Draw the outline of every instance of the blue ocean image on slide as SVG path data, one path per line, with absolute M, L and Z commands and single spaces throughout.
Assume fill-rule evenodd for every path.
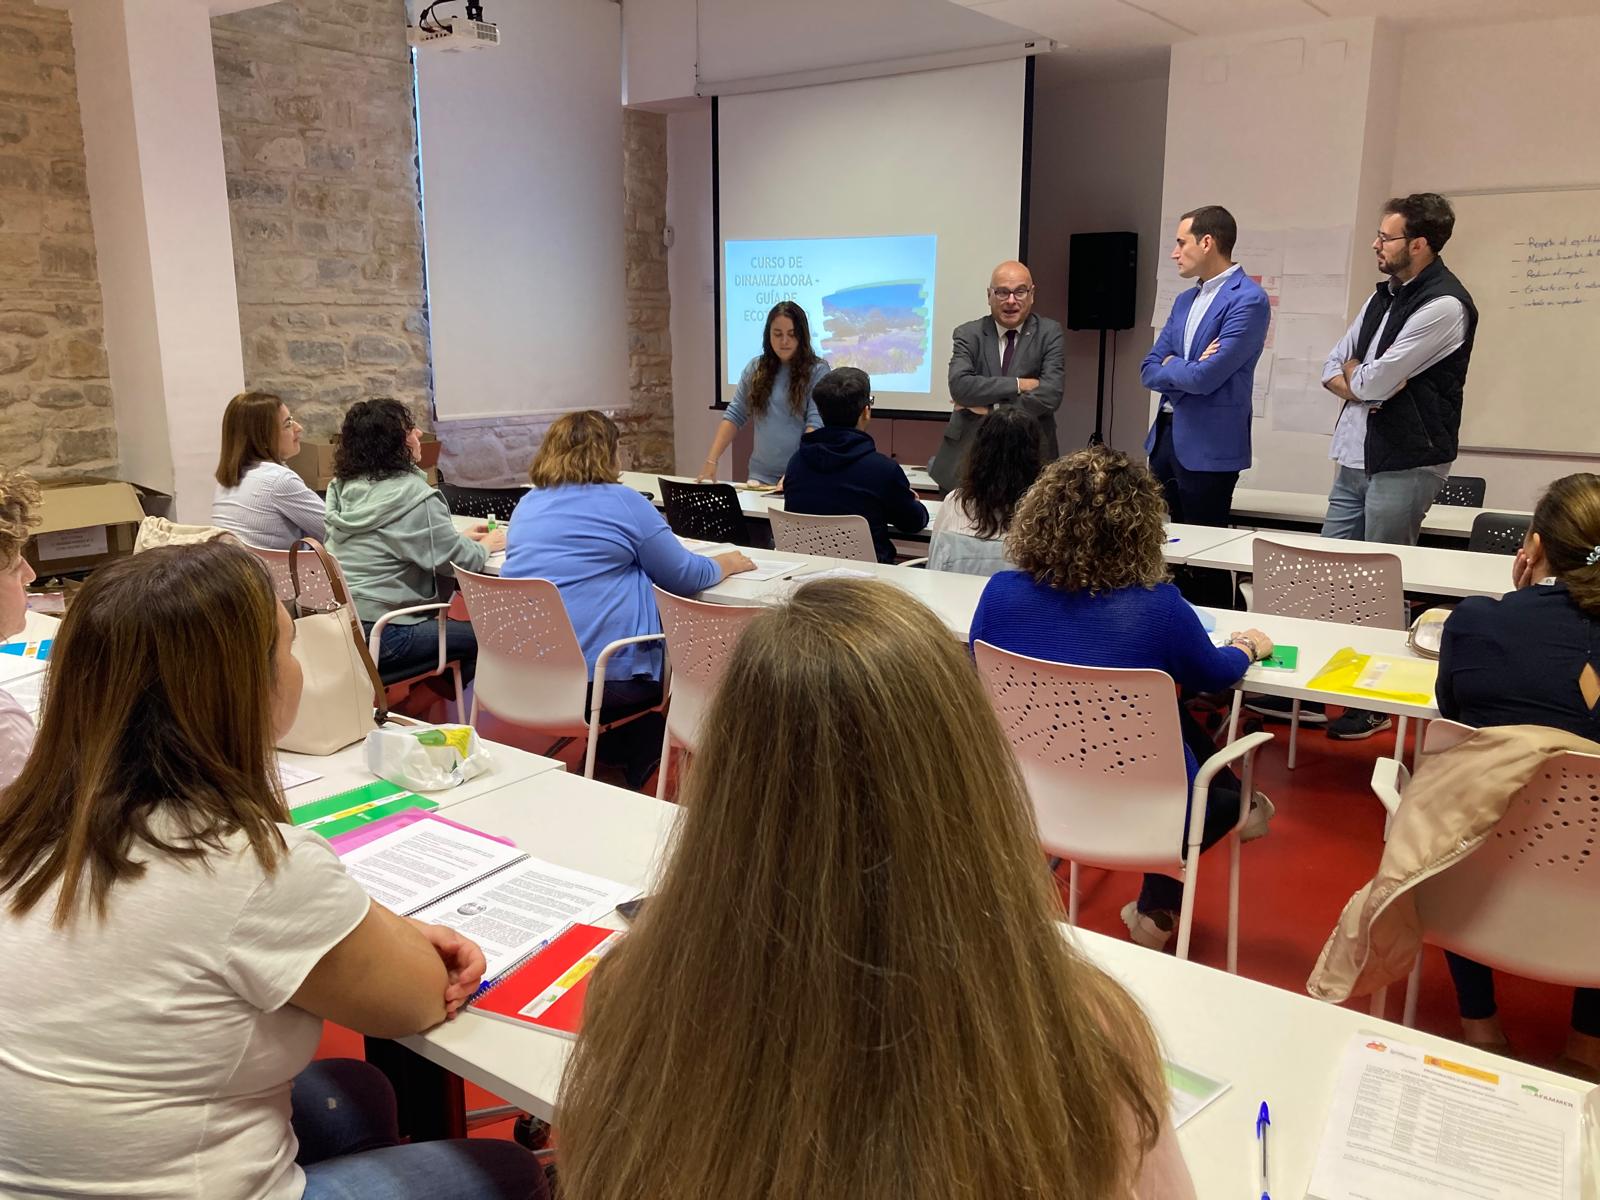
M 909 375 L 920 371 L 929 350 L 929 330 L 926 289 L 922 279 L 861 284 L 823 296 L 822 328 L 826 331 L 818 351 L 835 367 L 854 365 L 874 376 Z

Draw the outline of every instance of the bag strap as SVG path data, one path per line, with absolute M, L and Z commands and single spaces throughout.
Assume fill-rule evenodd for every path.
M 319 540 L 304 536 L 289 547 L 289 569 L 295 596 L 296 611 L 300 609 L 301 584 L 297 557 L 303 544 L 316 556 L 327 579 L 336 604 L 348 615 L 353 640 L 373 688 L 376 725 L 384 725 L 388 718 L 386 688 L 373 660 L 357 614 L 338 565 Z

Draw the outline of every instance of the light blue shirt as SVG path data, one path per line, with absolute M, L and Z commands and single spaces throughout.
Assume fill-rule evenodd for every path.
M 755 420 L 754 441 L 749 466 L 750 477 L 760 483 L 776 483 L 783 475 L 807 428 L 821 428 L 822 422 L 811 396 L 815 384 L 831 369 L 825 360 L 819 360 L 814 369 L 806 394 L 806 408 L 803 416 L 795 414 L 790 405 L 788 364 L 781 365 L 775 377 L 766 410 Z M 741 429 L 749 418 L 748 393 L 759 359 L 755 358 L 745 367 L 734 395 L 722 417 Z
M 1422 305 L 1414 311 L 1383 355 L 1376 354 L 1390 314 L 1386 311 L 1373 336 L 1362 365 L 1353 372 L 1349 383 L 1356 402 L 1346 402 L 1341 409 L 1330 449 L 1330 458 L 1351 470 L 1364 470 L 1365 442 L 1369 413 L 1403 388 L 1409 378 L 1434 365 L 1457 350 L 1465 342 L 1467 321 L 1464 307 L 1455 297 L 1443 296 Z M 1327 358 L 1322 377 L 1324 383 L 1343 372 L 1343 364 L 1354 356 L 1362 324 L 1375 296 L 1369 298 Z M 1428 467 L 1442 477 L 1448 476 L 1450 463 Z M 1400 291 L 1390 282 L 1391 294 Z
M 1187 316 L 1184 333 L 1183 346 L 1184 358 L 1190 358 L 1193 340 L 1205 316 L 1224 282 L 1240 269 L 1240 264 L 1232 264 L 1222 272 L 1199 285 L 1198 293 Z M 1162 411 L 1173 412 L 1170 400 L 1162 400 Z

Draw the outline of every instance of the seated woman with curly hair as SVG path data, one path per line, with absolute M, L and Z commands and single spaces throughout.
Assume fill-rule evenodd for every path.
M 1162 487 L 1147 468 L 1104 446 L 1092 446 L 1049 464 L 1017 509 L 1007 539 L 1007 555 L 1020 569 L 992 575 L 975 611 L 969 636 L 1011 652 L 1044 660 L 1092 667 L 1162 670 L 1191 692 L 1226 688 L 1273 650 L 1271 640 L 1256 628 L 1233 634 L 1225 647 L 1214 646 L 1194 610 L 1169 581 L 1163 558 L 1165 503 Z M 1121 911 L 1135 943 L 1161 950 L 1173 934 L 1182 893 L 1178 879 L 1147 873 L 1139 898 Z M 1240 787 L 1237 777 L 1224 770 L 1211 783 L 1202 843 L 1206 849 L 1225 836 L 1238 819 Z M 1180 703 L 1179 711 L 1190 780 L 1216 746 Z M 1240 838 L 1250 840 L 1265 835 L 1273 807 L 1258 790 Z

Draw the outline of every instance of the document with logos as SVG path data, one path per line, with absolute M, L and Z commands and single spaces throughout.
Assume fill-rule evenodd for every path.
M 1307 1200 L 1580 1200 L 1584 1097 L 1578 1089 L 1543 1083 L 1485 1066 L 1433 1054 L 1416 1046 L 1366 1034 L 1356 1034 L 1346 1048 Z

